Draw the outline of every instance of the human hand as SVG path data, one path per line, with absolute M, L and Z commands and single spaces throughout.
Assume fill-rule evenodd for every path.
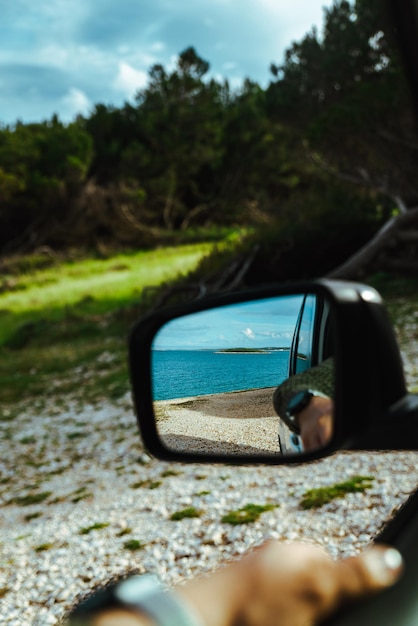
M 311 451 L 325 446 L 330 440 L 333 434 L 334 418 L 334 403 L 331 398 L 319 396 L 313 396 L 306 407 L 298 413 L 297 419 L 304 451 Z
M 210 576 L 192 581 L 176 590 L 201 617 L 203 626 L 309 626 L 317 623 L 349 601 L 362 598 L 392 585 L 398 578 L 402 570 L 402 558 L 395 549 L 378 546 L 369 549 L 359 556 L 334 562 L 322 549 L 312 545 L 300 543 L 286 544 L 270 541 L 259 547 L 239 561 L 219 570 Z
M 238 560 L 221 568 L 209 575 L 192 580 L 176 588 L 176 592 L 197 616 L 202 626 L 283 626 L 313 626 L 348 602 L 365 597 L 391 586 L 398 578 L 402 570 L 402 558 L 396 550 L 382 546 L 376 546 L 367 550 L 358 556 L 334 562 L 323 549 L 309 544 L 299 543 L 285 544 L 270 540 Z M 153 626 L 149 619 L 118 610 L 99 615 L 91 622 L 91 626 Z

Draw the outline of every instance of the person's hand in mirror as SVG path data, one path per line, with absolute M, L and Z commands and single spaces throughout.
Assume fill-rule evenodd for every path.
M 295 415 L 300 434 L 304 451 L 312 451 L 324 447 L 331 439 L 333 433 L 334 415 L 334 401 L 327 396 L 315 395 L 314 391 L 306 407 Z
M 166 626 L 175 622 L 186 626 L 298 626 L 313 626 L 347 603 L 369 596 L 394 584 L 402 572 L 402 557 L 395 549 L 379 546 L 370 548 L 360 555 L 337 561 L 331 559 L 322 548 L 304 543 L 283 544 L 276 541 L 268 541 L 236 561 L 232 562 L 208 575 L 195 578 L 171 591 L 157 591 L 152 603 L 148 603 L 148 611 L 140 609 L 140 601 L 136 608 L 111 607 L 101 610 L 97 602 L 94 611 L 80 621 L 70 621 L 70 626 Z M 172 610 L 164 617 L 158 617 L 158 606 L 169 608 L 171 603 Z
M 312 451 L 323 447 L 331 440 L 334 426 L 334 360 L 332 356 L 319 365 L 306 370 L 289 378 L 277 387 L 273 395 L 273 403 L 276 413 L 292 432 L 299 436 L 303 447 L 303 451 Z

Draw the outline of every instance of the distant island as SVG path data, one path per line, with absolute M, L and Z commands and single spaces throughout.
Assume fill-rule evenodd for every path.
M 236 348 L 227 348 L 216 351 L 218 353 L 246 353 L 267 354 L 276 351 L 288 351 L 291 349 L 287 347 L 277 347 L 255 348 L 238 347 Z

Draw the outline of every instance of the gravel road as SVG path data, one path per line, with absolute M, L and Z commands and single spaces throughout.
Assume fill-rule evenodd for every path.
M 75 405 L 36 414 L 26 408 L 12 421 L 1 422 L 0 539 L 0 621 L 3 626 L 43 626 L 59 624 L 72 604 L 92 588 L 128 571 L 153 571 L 169 584 L 184 580 L 195 573 L 209 570 L 225 559 L 234 557 L 267 537 L 289 540 L 305 540 L 324 545 L 334 557 L 353 554 L 367 545 L 393 511 L 403 502 L 418 483 L 417 452 L 341 453 L 319 462 L 295 467 L 242 467 L 168 464 L 151 459 L 141 447 L 129 397 L 114 405 L 88 406 L 79 413 Z M 316 510 L 302 510 L 299 503 L 306 489 L 342 482 L 355 475 L 374 477 L 371 488 L 362 493 L 351 493 Z M 278 505 L 251 524 L 231 525 L 221 521 L 223 515 L 250 503 Z M 416 345 L 404 359 L 410 384 L 416 384 L 415 365 Z M 192 506 L 202 513 L 199 517 L 170 521 L 170 514 Z

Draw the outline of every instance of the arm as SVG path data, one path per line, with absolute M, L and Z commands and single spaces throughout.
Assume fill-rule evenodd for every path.
M 335 383 L 334 362 L 334 358 L 330 357 L 318 365 L 308 369 L 287 379 L 276 388 L 273 395 L 273 402 L 274 408 L 279 417 L 283 418 L 286 413 L 288 402 L 299 392 L 311 388 L 332 399 L 334 398 L 335 392 L 334 387 Z
M 273 395 L 273 403 L 276 413 L 289 429 L 300 436 L 304 451 L 315 450 L 325 445 L 331 440 L 334 426 L 334 359 L 331 357 L 317 366 L 311 368 L 286 380 L 277 387 Z
M 359 556 L 335 562 L 321 549 L 310 544 L 286 544 L 270 541 L 257 548 L 239 560 L 231 563 L 204 577 L 197 578 L 175 588 L 175 594 L 196 616 L 196 626 L 292 626 L 312 626 L 347 602 L 375 593 L 393 584 L 402 572 L 402 561 L 398 551 L 378 545 L 369 549 Z M 84 626 L 154 626 L 146 616 L 119 609 L 99 614 Z

